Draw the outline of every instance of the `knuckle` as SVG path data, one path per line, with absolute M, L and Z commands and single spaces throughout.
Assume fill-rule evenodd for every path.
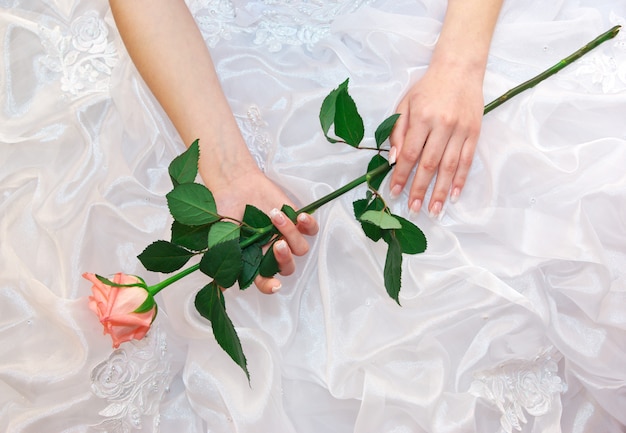
M 431 158 L 425 158 L 420 161 L 420 168 L 428 173 L 432 173 L 436 171 L 437 170 L 439 165 L 438 161 L 435 160 Z
M 442 160 L 442 161 L 439 168 L 440 171 L 450 174 L 456 172 L 458 165 L 458 159 L 454 159 Z
M 421 153 L 421 149 L 416 146 L 412 145 L 408 146 L 404 146 L 402 149 L 401 153 L 401 157 L 407 160 L 412 163 L 416 162 L 418 159 Z
M 463 167 L 468 167 L 472 164 L 473 160 L 473 154 L 467 153 L 466 155 L 465 153 L 460 156 L 458 165 L 465 166 Z

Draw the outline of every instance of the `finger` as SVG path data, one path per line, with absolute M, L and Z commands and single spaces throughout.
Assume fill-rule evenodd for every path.
M 409 209 L 411 213 L 418 213 L 422 206 L 425 195 L 429 185 L 437 171 L 445 148 L 450 138 L 445 128 L 438 128 L 429 135 L 424 146 L 424 149 L 419 161 L 415 175 L 409 194 Z
M 444 204 L 451 189 L 451 184 L 458 167 L 460 155 L 465 140 L 464 136 L 460 136 L 457 134 L 453 134 L 445 148 L 437 170 L 435 183 L 429 205 L 429 214 L 431 217 L 438 216 L 441 212 Z
M 396 155 L 396 164 L 392 173 L 390 184 L 390 188 L 392 197 L 397 197 L 404 188 L 410 175 L 421 156 L 430 130 L 424 123 L 418 120 L 409 127 L 400 151 Z
M 296 268 L 293 256 L 286 241 L 280 240 L 273 244 L 273 252 L 280 270 L 280 274 L 286 276 L 292 274 Z M 267 294 L 273 294 L 280 290 L 282 286 L 280 280 L 274 277 L 264 277 L 259 275 L 255 279 L 254 283 L 261 292 Z
M 306 254 L 309 249 L 308 243 L 296 226 L 296 225 L 291 222 L 283 212 L 275 208 L 270 211 L 269 215 L 273 224 L 281 233 L 287 242 L 292 253 L 299 256 Z
M 462 147 L 457 170 L 454 176 L 452 183 L 450 200 L 453 203 L 457 202 L 462 190 L 463 190 L 468 174 L 472 164 L 477 143 L 477 140 L 473 138 L 468 138 Z
M 297 218 L 297 225 L 296 225 L 301 234 L 312 236 L 318 233 L 319 229 L 319 226 L 315 218 L 310 215 L 306 213 L 300 213 Z
M 255 278 L 254 283 L 258 289 L 260 291 L 265 294 L 272 294 L 277 292 L 282 288 L 281 282 L 277 278 L 271 277 L 272 278 L 263 277 L 259 275 Z
M 282 239 L 274 243 L 273 247 L 274 255 L 278 264 L 280 270 L 280 274 L 286 276 L 292 274 L 295 270 L 295 262 L 293 256 L 289 247 L 286 241 Z
M 401 150 L 403 143 L 405 137 L 409 126 L 409 122 L 410 108 L 406 98 L 401 101 L 396 110 L 396 112 L 400 114 L 395 124 L 389 137 L 390 145 L 398 152 Z

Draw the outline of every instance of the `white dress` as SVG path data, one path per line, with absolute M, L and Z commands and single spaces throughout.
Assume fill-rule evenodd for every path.
M 116 31 L 106 2 L 94 0 L 0 0 L 0 431 L 7 432 L 347 432 L 626 432 L 626 41 L 624 32 L 560 73 L 487 115 L 467 185 L 458 203 L 446 207 L 443 217 L 431 220 L 423 210 L 414 220 L 430 239 L 427 253 L 405 258 L 400 308 L 386 293 L 382 283 L 385 248 L 366 239 L 352 214 L 351 202 L 364 194 L 359 189 L 317 211 L 321 229 L 308 256 L 298 259 L 298 274 L 283 280 L 283 289 L 276 296 L 232 289 L 226 292 L 227 309 L 239 332 L 251 374 L 252 384 L 215 342 L 209 325 L 193 308 L 194 293 L 206 282 L 201 275 L 193 275 L 158 295 L 159 317 L 144 340 L 125 344 L 115 351 L 87 304 L 90 284 L 80 277 L 83 272 L 140 274 L 152 284 L 163 277 L 145 271 L 135 257 L 149 242 L 167 237 L 171 221 L 163 195 L 170 189 L 166 166 L 185 147 L 135 71 Z M 225 91 L 253 155 L 267 175 L 283 187 L 302 206 L 362 174 L 370 154 L 325 142 L 317 117 L 323 97 L 346 78 L 365 122 L 367 136 L 395 107 L 401 96 L 426 69 L 445 11 L 445 2 L 430 0 L 189 0 L 189 5 L 211 50 Z M 553 64 L 615 24 L 626 24 L 626 3 L 622 0 L 505 1 L 492 46 L 484 87 L 486 102 Z M 406 193 L 392 203 L 395 212 L 406 216 Z

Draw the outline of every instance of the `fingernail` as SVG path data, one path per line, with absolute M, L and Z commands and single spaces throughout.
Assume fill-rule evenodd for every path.
M 397 151 L 396 147 L 391 147 L 390 151 L 389 152 L 389 164 L 391 165 L 395 164 L 397 156 Z
M 442 209 L 442 203 L 438 201 L 434 203 L 430 210 L 429 215 L 432 219 L 433 218 L 439 215 Z
M 297 218 L 297 221 L 303 223 L 307 223 L 308 221 L 308 214 L 306 213 L 300 213 Z
M 396 185 L 391 189 L 390 194 L 391 199 L 396 199 L 400 194 L 402 190 L 402 188 L 400 185 Z
M 270 211 L 269 215 L 272 221 L 275 225 L 283 225 L 285 222 L 285 216 L 283 215 L 281 211 L 276 208 L 275 208 Z
M 275 248 L 281 252 L 281 253 L 287 251 L 288 246 L 285 240 L 280 240 L 275 243 Z
M 276 286 L 272 287 L 271 292 L 274 293 L 279 292 L 282 287 L 281 283 Z
M 456 187 L 455 187 L 452 192 L 450 196 L 450 201 L 451 203 L 455 203 L 458 202 L 460 194 L 460 188 Z
M 412 203 L 409 209 L 409 213 L 411 217 L 415 217 L 419 212 L 421 208 L 423 202 L 419 199 L 415 199 Z

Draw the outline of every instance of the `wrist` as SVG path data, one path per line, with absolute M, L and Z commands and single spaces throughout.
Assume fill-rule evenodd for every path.
M 428 71 L 439 76 L 445 76 L 449 82 L 459 79 L 465 82 L 475 83 L 481 86 L 483 81 L 486 67 L 486 58 L 458 54 L 452 51 L 440 50 L 440 53 L 434 53 L 429 66 Z
M 200 139 L 200 148 L 199 173 L 205 185 L 211 190 L 219 190 L 227 188 L 239 179 L 248 177 L 259 174 L 261 172 L 258 166 L 252 157 L 242 137 L 240 136 L 233 139 L 224 139 L 217 141 L 206 140 L 204 143 Z

